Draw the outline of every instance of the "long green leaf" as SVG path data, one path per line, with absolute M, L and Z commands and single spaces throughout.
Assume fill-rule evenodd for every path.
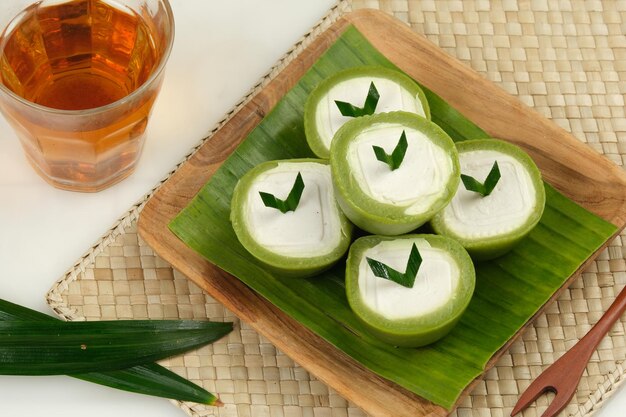
M 253 166 L 263 161 L 312 156 L 304 138 L 302 109 L 309 93 L 321 80 L 345 68 L 364 65 L 379 65 L 397 69 L 364 38 L 355 28 L 351 27 L 339 38 L 237 149 L 191 203 L 170 224 L 170 229 L 188 245 L 210 261 L 238 278 L 292 317 L 374 372 L 429 400 L 446 408 L 451 408 L 468 384 L 482 373 L 489 359 L 535 314 L 592 253 L 602 246 L 616 231 L 616 227 L 582 208 L 546 184 L 547 206 L 541 221 L 531 234 L 506 256 L 477 265 L 477 286 L 472 302 L 458 324 L 448 336 L 435 344 L 419 349 L 395 348 L 379 341 L 369 335 L 350 309 L 345 296 L 343 266 L 339 265 L 312 280 L 285 279 L 266 269 L 252 258 L 239 243 L 229 223 L 230 198 L 237 179 Z M 433 121 L 438 124 L 455 140 L 482 138 L 489 136 L 431 91 L 424 89 L 428 97 Z
M 188 401 L 210 405 L 214 405 L 219 401 L 216 396 L 199 386 L 171 371 L 155 363 L 139 365 L 130 368 L 113 371 L 70 375 L 72 377 L 113 388 L 141 394 L 166 398 L 182 401 Z M 25 307 L 0 299 L 0 321 L 17 321 L 21 320 L 44 321 L 60 321 L 53 317 Z
M 85 381 L 99 384 L 122 390 L 181 401 L 187 401 L 210 405 L 220 405 L 221 403 L 216 396 L 184 378 L 155 363 L 137 366 L 122 370 L 72 375 L 74 377 Z
M 178 320 L 130 320 L 87 322 L 33 321 L 0 321 L 0 375 L 61 375 L 118 370 L 163 359 L 216 341 L 232 330 L 232 323 L 219 323 L 204 321 Z

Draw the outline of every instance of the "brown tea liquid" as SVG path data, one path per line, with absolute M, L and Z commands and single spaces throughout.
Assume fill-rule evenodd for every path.
M 60 110 L 86 110 L 108 105 L 125 97 L 145 83 L 158 64 L 162 52 L 157 49 L 148 24 L 138 15 L 123 6 L 101 0 L 76 0 L 65 3 L 47 6 L 35 5 L 22 12 L 10 26 L 1 43 L 0 74 L 1 82 L 16 94 L 33 103 Z M 57 177 L 70 179 L 66 188 L 72 188 L 71 183 L 103 183 L 117 172 L 132 168 L 143 143 L 142 137 L 152 105 L 158 90 L 158 84 L 153 92 L 129 104 L 122 109 L 106 115 L 96 114 L 66 123 L 59 117 L 46 120 L 38 115 L 22 111 L 18 106 L 5 108 L 33 165 L 53 183 Z

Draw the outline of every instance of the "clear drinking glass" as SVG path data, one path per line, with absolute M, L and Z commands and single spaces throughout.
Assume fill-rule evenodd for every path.
M 162 82 L 165 65 L 172 47 L 174 35 L 174 20 L 168 0 L 45 0 L 38 1 L 13 0 L 0 2 L 0 27 L 6 27 L 0 38 L 0 109 L 18 135 L 28 160 L 39 174 L 52 185 L 63 189 L 92 192 L 101 190 L 123 179 L 133 172 L 143 147 L 146 125 Z

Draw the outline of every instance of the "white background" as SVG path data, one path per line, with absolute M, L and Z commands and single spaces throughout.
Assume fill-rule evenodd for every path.
M 49 314 L 44 296 L 51 286 L 119 217 L 167 174 L 210 129 L 303 34 L 326 13 L 335 1 L 243 0 L 214 1 L 200 0 L 171 0 L 176 20 L 176 41 L 167 69 L 165 81 L 148 129 L 148 140 L 136 173 L 121 183 L 98 194 L 84 194 L 61 191 L 49 186 L 35 174 L 26 161 L 15 136 L 4 120 L 0 117 L 0 297 Z M 0 377 L 0 417 L 34 416 L 93 417 L 125 416 L 176 417 L 185 414 L 165 400 L 126 393 L 65 377 Z M 620 409 L 626 406 L 626 394 L 621 393 L 600 413 L 600 417 L 617 417 L 622 415 Z

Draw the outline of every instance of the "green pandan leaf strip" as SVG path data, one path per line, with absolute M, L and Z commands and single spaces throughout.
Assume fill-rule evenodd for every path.
M 343 116 L 350 117 L 360 117 L 366 115 L 370 115 L 374 113 L 376 109 L 380 96 L 378 91 L 375 86 L 374 82 L 371 82 L 365 102 L 363 107 L 358 107 L 346 102 L 335 100 L 335 103 Z
M 375 145 L 373 147 L 374 152 L 378 161 L 385 162 L 389 166 L 392 171 L 400 167 L 404 159 L 408 147 L 408 143 L 404 129 L 398 143 L 394 149 L 391 154 L 387 154 L 383 148 Z
M 108 321 L 73 322 L 51 321 L 0 321 L 0 375 L 70 375 L 94 372 L 103 372 L 114 371 L 152 362 L 180 354 L 214 342 L 232 331 L 232 323 L 213 322 L 194 320 L 116 320 Z
M 375 276 L 392 281 L 407 288 L 413 288 L 418 272 L 422 262 L 422 258 L 414 242 L 412 247 L 404 274 L 379 261 L 366 257 L 367 262 Z
M 222 404 L 217 397 L 203 388 L 183 378 L 171 371 L 155 363 L 149 363 L 118 370 L 75 374 L 69 375 L 75 378 L 121 390 L 147 395 L 218 406 Z M 0 299 L 0 321 L 17 321 L 60 322 L 56 318 L 22 306 Z
M 95 372 L 70 375 L 71 377 L 117 389 L 131 392 L 182 401 L 191 401 L 197 403 L 217 406 L 222 405 L 221 401 L 213 394 L 164 367 L 155 363 L 142 364 L 129 368 L 112 371 Z M 0 321 L 36 321 L 59 322 L 55 318 L 31 309 L 0 299 Z
M 501 177 L 500 171 L 496 160 L 491 169 L 484 182 L 482 183 L 477 180 L 473 177 L 465 174 L 461 174 L 461 179 L 466 189 L 466 190 L 476 192 L 480 194 L 484 197 L 490 195 L 499 181 Z
M 259 192 L 260 195 L 266 207 L 274 208 L 279 210 L 283 213 L 287 213 L 289 211 L 295 211 L 298 206 L 305 186 L 300 172 L 298 173 L 293 186 L 287 198 L 284 200 L 279 199 L 272 194 L 264 192 Z

